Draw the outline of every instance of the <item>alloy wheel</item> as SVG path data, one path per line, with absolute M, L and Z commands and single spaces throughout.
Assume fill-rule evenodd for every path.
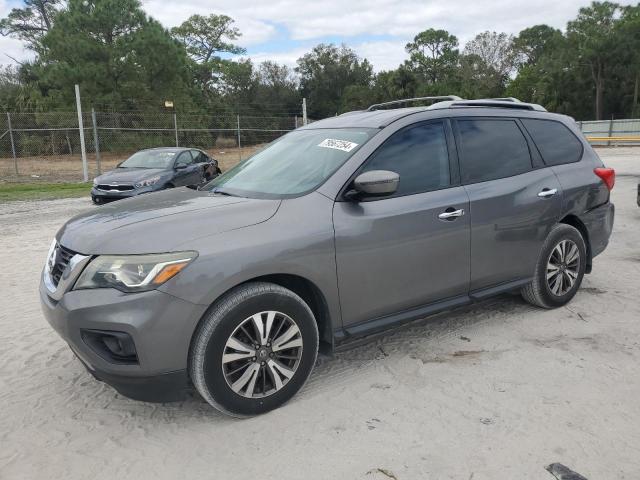
M 222 357 L 223 374 L 228 385 L 238 395 L 248 398 L 259 398 L 271 395 L 283 388 L 294 375 L 300 363 L 303 347 L 302 335 L 295 321 L 284 313 L 273 311 L 264 311 L 253 315 L 242 321 L 232 333 L 226 342 Z
M 566 239 L 561 241 L 555 246 L 550 255 L 547 263 L 546 274 L 546 278 L 549 289 L 554 296 L 563 296 L 572 289 L 578 279 L 580 268 L 580 250 L 574 241 Z

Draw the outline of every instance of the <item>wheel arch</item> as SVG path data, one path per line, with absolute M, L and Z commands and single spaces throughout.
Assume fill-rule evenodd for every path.
M 585 273 L 591 273 L 592 267 L 592 252 L 588 229 L 578 216 L 574 214 L 568 214 L 559 221 L 559 223 L 568 225 L 572 226 L 578 230 L 583 238 L 584 239 L 587 252 L 587 257 L 586 268 Z
M 319 335 L 319 352 L 326 354 L 332 352 L 334 344 L 332 321 L 329 307 L 325 296 L 319 287 L 314 283 L 308 279 L 299 275 L 278 273 L 280 274 L 269 274 L 258 276 L 245 280 L 230 287 L 220 295 L 211 305 L 203 315 L 198 324 L 207 316 L 211 309 L 218 301 L 221 298 L 234 289 L 242 285 L 255 282 L 266 282 L 275 284 L 288 289 L 295 293 L 305 301 L 312 311 L 317 323 Z M 199 330 L 196 328 L 193 335 Z

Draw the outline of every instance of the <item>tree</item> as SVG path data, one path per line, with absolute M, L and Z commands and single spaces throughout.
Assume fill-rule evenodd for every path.
M 521 67 L 525 65 L 534 65 L 538 63 L 546 53 L 557 48 L 564 38 L 561 31 L 547 25 L 542 24 L 527 28 L 521 31 L 513 40 L 513 48 L 517 58 L 517 66 Z
M 33 50 L 38 50 L 40 46 L 40 39 L 53 27 L 53 19 L 58 10 L 63 4 L 63 0 L 24 0 L 24 8 L 13 8 L 10 12 L 8 16 L 0 21 L 0 35 L 16 38 L 24 42 L 27 47 Z
M 499 33 L 486 31 L 479 34 L 472 40 L 466 44 L 464 51 L 464 55 L 476 55 L 485 65 L 493 70 L 497 76 L 498 81 L 503 82 L 507 79 L 514 68 L 515 64 L 515 55 L 513 47 L 513 37 L 503 33 Z
M 346 109 L 347 105 L 343 103 L 343 95 L 348 86 L 370 86 L 373 78 L 372 67 L 368 60 L 359 58 L 355 52 L 344 45 L 338 47 L 332 44 L 319 44 L 313 50 L 297 60 L 297 66 L 295 70 L 300 75 L 300 86 L 301 94 L 308 99 L 310 117 L 322 118 L 340 113 Z
M 246 52 L 245 49 L 231 42 L 240 38 L 241 34 L 237 27 L 233 27 L 234 21 L 230 16 L 212 14 L 208 16 L 196 15 L 191 16 L 179 26 L 171 30 L 172 35 L 184 44 L 188 53 L 197 63 L 206 64 L 212 60 L 220 53 L 242 54 Z
M 149 102 L 161 105 L 166 98 L 187 103 L 188 96 L 186 80 L 183 76 L 187 60 L 186 52 L 157 21 L 147 18 L 138 0 L 70 0 L 67 8 L 56 15 L 55 23 L 41 40 L 43 50 L 34 65 L 33 72 L 42 95 L 42 101 L 50 105 L 69 107 L 73 104 L 73 85 L 77 83 L 81 85 L 86 98 L 98 103 L 132 107 Z
M 457 49 L 458 41 L 455 36 L 444 30 L 436 30 L 431 28 L 422 32 L 415 36 L 413 42 L 408 43 L 405 48 L 410 57 L 407 63 L 408 67 L 422 76 L 423 79 L 433 84 L 446 79 L 455 68 L 459 53 Z
M 606 86 L 606 79 L 609 74 L 613 64 L 617 61 L 612 53 L 619 45 L 615 27 L 621 13 L 619 4 L 608 2 L 593 2 L 591 6 L 580 9 L 577 19 L 568 23 L 567 30 L 567 36 L 570 43 L 577 53 L 582 65 L 586 66 L 592 81 L 595 92 L 595 116 L 597 120 L 603 119 L 604 109 L 604 94 Z
M 239 73 L 232 65 L 228 65 L 229 61 L 220 57 L 219 53 L 240 54 L 245 53 L 245 49 L 231 42 L 241 37 L 240 31 L 234 25 L 234 21 L 230 16 L 213 14 L 205 16 L 195 14 L 190 17 L 178 27 L 174 27 L 171 31 L 173 37 L 183 44 L 193 62 L 190 68 L 199 88 L 209 96 L 209 102 L 213 101 L 213 97 L 222 87 L 217 84 L 224 83 L 222 76 L 224 71 Z
M 623 12 L 617 27 L 618 36 L 622 44 L 617 53 L 619 60 L 617 64 L 620 76 L 623 78 L 622 93 L 623 98 L 626 98 L 625 104 L 630 104 L 630 108 L 622 108 L 621 115 L 629 115 L 633 118 L 637 118 L 640 114 L 639 93 L 640 95 L 640 3 L 639 5 L 623 7 Z
M 299 109 L 301 98 L 298 89 L 298 81 L 292 69 L 285 65 L 280 65 L 271 61 L 265 61 L 260 64 L 256 72 L 255 76 L 257 84 L 256 87 L 255 102 L 265 106 L 266 111 L 278 109 L 283 112 L 295 111 Z

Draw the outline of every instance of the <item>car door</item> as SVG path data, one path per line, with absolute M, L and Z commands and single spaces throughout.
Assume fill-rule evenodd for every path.
M 175 185 L 179 186 L 196 185 L 200 183 L 200 175 L 198 166 L 194 164 L 194 160 L 191 151 L 184 151 L 177 157 L 175 164 L 176 169 L 175 174 Z
M 205 173 L 209 166 L 210 161 L 206 154 L 198 150 L 192 150 L 191 152 L 194 159 L 193 162 L 195 167 L 196 179 L 196 184 L 202 183 L 205 177 Z
M 400 180 L 397 192 L 389 197 L 360 201 L 337 201 L 333 213 L 338 282 L 344 327 L 355 325 L 467 293 L 469 277 L 469 236 L 468 199 L 465 189 L 458 185 L 457 166 L 451 167 L 450 149 L 453 145 L 448 123 L 444 121 L 433 121 L 408 126 L 393 134 L 369 158 L 357 173 L 373 170 L 390 170 L 399 174 Z
M 526 282 L 531 278 L 543 243 L 552 227 L 559 219 L 562 191 L 557 178 L 550 168 L 545 168 L 533 143 L 519 120 L 514 118 L 458 118 L 454 123 L 460 163 L 461 179 L 470 201 L 471 243 L 471 265 L 470 290 L 474 292 L 512 282 Z

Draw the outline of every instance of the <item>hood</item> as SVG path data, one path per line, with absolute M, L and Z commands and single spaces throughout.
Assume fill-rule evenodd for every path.
M 170 174 L 171 172 L 165 169 L 128 168 L 117 168 L 115 169 L 97 177 L 96 176 L 95 182 L 101 184 L 120 183 L 131 184 L 162 174 Z
M 56 237 L 59 243 L 72 250 L 84 254 L 128 254 L 159 253 L 189 249 L 189 241 L 194 239 L 238 229 L 266 221 L 275 214 L 280 204 L 280 200 L 262 200 L 218 195 L 186 188 L 178 188 L 138 196 L 101 206 L 72 218 L 61 228 Z

